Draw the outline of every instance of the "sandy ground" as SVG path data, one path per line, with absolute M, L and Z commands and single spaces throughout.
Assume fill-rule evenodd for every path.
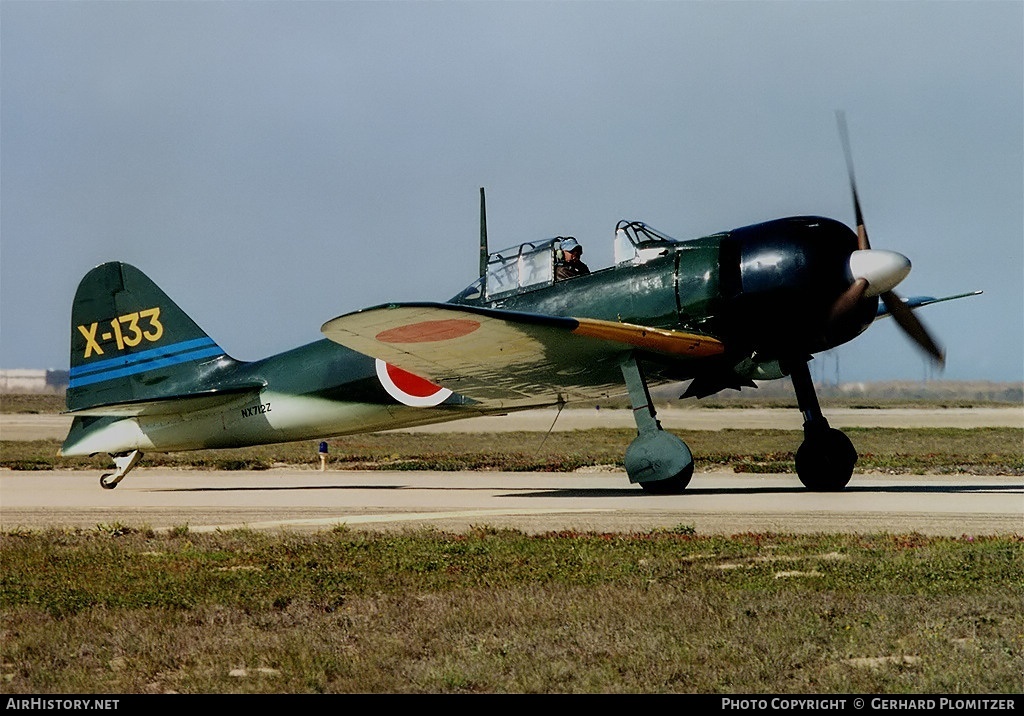
M 951 427 L 966 428 L 989 427 L 1024 427 L 1024 406 L 1019 408 L 881 409 L 834 409 L 824 411 L 832 427 Z M 547 431 L 554 424 L 554 429 L 563 431 L 596 428 L 636 428 L 631 410 L 566 409 L 559 413 L 552 408 L 505 415 L 471 419 L 445 424 L 416 428 L 421 432 L 493 432 L 535 430 Z M 708 430 L 771 428 L 801 430 L 804 416 L 796 409 L 760 408 L 715 409 L 703 408 L 663 409 L 658 412 L 658 418 L 665 429 Z

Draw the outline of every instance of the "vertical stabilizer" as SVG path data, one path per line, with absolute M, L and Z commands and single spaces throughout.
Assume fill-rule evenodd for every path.
M 133 266 L 118 262 L 109 262 L 96 267 L 85 276 L 79 285 L 72 308 L 70 370 L 67 407 L 73 411 L 97 406 L 153 400 L 202 391 L 212 376 L 236 363 L 158 287 L 144 274 Z

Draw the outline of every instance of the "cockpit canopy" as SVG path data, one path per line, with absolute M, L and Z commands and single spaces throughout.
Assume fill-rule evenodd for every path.
M 488 298 L 543 284 L 550 284 L 554 278 L 554 266 L 557 259 L 556 253 L 561 242 L 568 237 L 558 237 L 542 241 L 525 243 L 496 252 L 489 255 L 487 267 L 486 286 Z
M 456 300 L 470 300 L 482 298 L 485 291 L 488 300 L 510 294 L 552 284 L 554 280 L 554 269 L 556 261 L 560 259 L 558 254 L 560 244 L 565 240 L 573 237 L 560 236 L 540 241 L 528 242 L 488 254 L 486 275 L 480 278 L 458 296 Z
M 489 254 L 485 276 L 478 279 L 452 300 L 457 302 L 468 301 L 489 300 L 554 284 L 556 263 L 561 259 L 559 248 L 563 241 L 575 238 L 568 236 L 558 236 L 553 238 L 520 244 Z M 667 254 L 678 241 L 638 221 L 622 220 L 616 226 L 614 245 L 614 258 L 616 266 L 643 264 L 659 256 Z
M 621 220 L 616 227 L 614 249 L 614 259 L 617 266 L 625 264 L 642 264 L 659 256 L 667 254 L 678 241 L 656 230 L 642 222 Z

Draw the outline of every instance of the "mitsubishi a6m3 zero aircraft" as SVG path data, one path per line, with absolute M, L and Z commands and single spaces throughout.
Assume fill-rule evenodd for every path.
M 820 408 L 807 365 L 813 355 L 851 341 L 880 317 L 891 316 L 911 339 L 940 365 L 944 354 L 915 317 L 913 308 L 966 295 L 901 299 L 892 291 L 912 267 L 903 254 L 871 248 L 856 191 L 845 128 L 840 122 L 857 223 L 856 232 L 836 220 L 813 216 L 782 218 L 690 240 L 678 241 L 640 222 L 620 221 L 614 233 L 614 265 L 582 276 L 556 281 L 564 237 L 525 243 L 494 253 L 488 252 L 483 188 L 481 192 L 480 276 L 449 301 L 381 305 L 334 318 L 321 326 L 326 338 L 252 363 L 233 359 L 137 268 L 116 261 L 92 269 L 80 283 L 72 308 L 70 381 L 66 404 L 74 422 L 61 450 L 65 456 L 111 453 L 117 469 L 100 477 L 103 488 L 114 488 L 145 453 L 249 446 L 400 428 L 531 408 L 579 403 L 626 392 L 631 400 L 638 433 L 624 455 L 629 481 L 654 494 L 678 493 L 687 486 L 695 466 L 687 444 L 661 428 L 647 386 L 689 380 L 684 397 L 698 397 L 789 376 L 804 418 L 804 440 L 796 455 L 797 476 L 810 491 L 840 491 L 850 480 L 858 454 L 845 434 L 830 427 Z

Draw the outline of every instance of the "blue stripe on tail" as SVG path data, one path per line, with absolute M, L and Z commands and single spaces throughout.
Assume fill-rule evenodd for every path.
M 158 368 L 224 355 L 224 351 L 209 336 L 156 348 L 125 356 L 73 367 L 70 372 L 69 388 L 74 388 L 142 373 Z

